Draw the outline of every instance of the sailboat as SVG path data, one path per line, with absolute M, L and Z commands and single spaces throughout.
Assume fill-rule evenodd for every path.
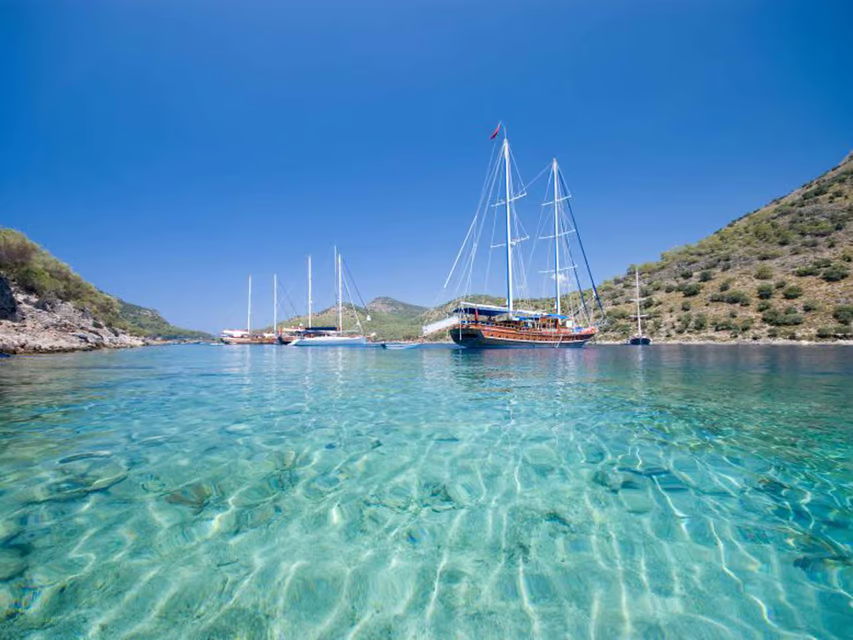
M 308 327 L 297 332 L 297 337 L 289 344 L 299 347 L 313 347 L 332 346 L 336 347 L 355 346 L 364 346 L 367 342 L 367 338 L 362 334 L 345 331 L 343 327 L 343 289 L 344 281 L 342 256 L 335 246 L 336 313 L 336 325 L 312 327 L 312 277 L 310 256 L 308 263 Z M 356 321 L 360 329 L 360 322 L 356 312 Z
M 641 302 L 643 299 L 640 295 L 639 272 L 637 268 L 635 268 L 636 290 L 636 296 L 635 301 L 637 305 L 637 312 L 636 316 L 637 322 L 637 334 L 628 339 L 627 344 L 635 346 L 646 346 L 651 344 L 651 338 L 643 335 L 642 328 L 642 318 L 648 316 L 641 314 Z
M 248 276 L 248 298 L 247 327 L 245 330 L 241 329 L 226 329 L 221 332 L 220 337 L 221 342 L 228 344 L 276 344 L 276 337 L 275 333 L 259 333 L 253 334 L 251 328 L 252 306 L 252 276 Z M 274 275 L 274 307 L 277 307 L 276 293 L 277 281 L 277 276 Z
M 571 228 L 567 228 L 564 205 L 570 197 L 562 179 L 557 160 L 553 160 L 550 167 L 553 181 L 553 201 L 546 203 L 553 206 L 553 227 L 554 251 L 553 258 L 554 298 L 554 313 L 519 309 L 515 307 L 513 247 L 524 238 L 513 237 L 513 202 L 526 194 L 513 192 L 509 142 L 505 131 L 500 154 L 490 175 L 497 181 L 499 171 L 503 173 L 503 199 L 491 206 L 503 208 L 505 238 L 506 306 L 482 304 L 462 301 L 453 311 L 453 317 L 423 327 L 423 335 L 450 328 L 451 340 L 464 348 L 555 348 L 580 347 L 596 336 L 597 328 L 592 322 L 586 298 L 581 287 L 577 288 L 578 308 L 563 309 L 561 285 L 565 272 L 576 268 L 575 265 L 562 266 L 563 238 L 570 233 L 577 234 L 570 208 Z M 478 222 L 476 215 L 467 235 L 473 238 L 473 250 L 469 253 L 472 266 L 478 240 L 472 233 Z M 464 242 L 444 287 L 451 279 L 465 247 Z M 592 291 L 600 310 L 601 304 L 593 282 Z

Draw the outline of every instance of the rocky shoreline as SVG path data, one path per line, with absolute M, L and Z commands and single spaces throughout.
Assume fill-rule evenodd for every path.
M 95 350 L 105 348 L 126 348 L 143 346 L 145 341 L 124 331 L 106 326 L 94 318 L 87 312 L 62 301 L 46 301 L 25 293 L 4 277 L 0 277 L 0 354 L 32 354 Z

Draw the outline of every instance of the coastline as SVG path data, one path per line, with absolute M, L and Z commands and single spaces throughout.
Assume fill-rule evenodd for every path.
M 653 339 L 652 346 L 658 345 L 699 346 L 746 346 L 750 345 L 763 346 L 853 346 L 853 340 L 823 340 L 819 341 L 775 339 L 749 340 L 728 340 L 724 341 L 706 340 L 687 340 Z M 610 346 L 619 345 L 629 346 L 625 341 L 597 340 L 593 344 Z
M 78 331 L 69 334 L 45 336 L 43 332 L 31 334 L 17 330 L 11 336 L 6 321 L 0 321 L 0 357 L 51 355 L 112 349 L 132 349 L 136 348 L 196 344 L 205 344 L 204 340 L 194 340 L 142 338 L 114 329 L 105 328 L 100 330 Z M 702 340 L 655 340 L 651 346 L 791 346 L 814 347 L 837 346 L 853 347 L 853 340 L 815 341 L 780 340 L 734 340 L 724 341 Z M 421 342 L 400 340 L 395 342 L 415 345 L 434 346 L 455 346 L 454 341 L 441 341 Z M 603 346 L 629 346 L 624 341 L 608 340 L 597 340 L 590 343 L 588 347 Z

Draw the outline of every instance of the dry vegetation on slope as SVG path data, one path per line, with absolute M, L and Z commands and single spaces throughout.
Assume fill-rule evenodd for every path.
M 799 340 L 829 340 L 853 337 L 853 153 L 840 165 L 782 198 L 739 219 L 697 243 L 665 252 L 657 262 L 639 265 L 645 309 L 648 315 L 644 332 L 656 339 L 729 341 L 781 338 Z M 630 266 L 624 277 L 605 282 L 599 289 L 610 319 L 604 338 L 624 338 L 634 331 L 634 267 Z
M 208 337 L 205 333 L 176 327 L 167 322 L 157 311 L 131 304 L 103 292 L 74 272 L 70 266 L 56 258 L 43 248 L 30 240 L 21 232 L 7 228 L 0 228 L 0 278 L 14 286 L 23 295 L 34 297 L 32 301 L 42 312 L 51 313 L 61 302 L 92 316 L 96 329 L 107 327 L 127 332 L 133 336 L 165 338 L 195 338 Z M 0 320 L 11 320 L 0 313 Z

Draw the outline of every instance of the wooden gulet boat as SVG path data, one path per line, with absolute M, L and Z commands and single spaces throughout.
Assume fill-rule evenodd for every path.
M 494 204 L 504 209 L 507 306 L 500 306 L 463 302 L 454 310 L 452 318 L 424 327 L 424 335 L 449 328 L 452 340 L 458 345 L 468 348 L 560 348 L 581 347 L 597 334 L 598 328 L 590 320 L 586 299 L 579 283 L 577 292 L 579 304 L 578 314 L 573 308 L 564 313 L 561 286 L 567 272 L 576 270 L 576 264 L 562 265 L 565 256 L 561 252 L 565 237 L 571 233 L 576 235 L 584 261 L 589 268 L 570 208 L 566 217 L 564 207 L 570 197 L 563 181 L 556 158 L 551 163 L 551 178 L 553 182 L 553 200 L 544 204 L 553 206 L 553 233 L 554 247 L 553 260 L 554 298 L 554 313 L 516 309 L 514 303 L 513 248 L 521 239 L 513 238 L 513 212 L 512 203 L 525 193 L 513 195 L 509 139 L 504 136 L 500 157 L 504 169 L 496 166 L 494 175 L 503 172 L 503 201 Z M 593 281 L 592 291 L 599 308 L 604 312 Z M 454 275 L 452 269 L 444 287 Z M 477 216 L 468 233 L 476 227 Z M 568 256 L 571 259 L 571 251 L 566 244 Z M 579 317 L 587 322 L 578 322 Z

